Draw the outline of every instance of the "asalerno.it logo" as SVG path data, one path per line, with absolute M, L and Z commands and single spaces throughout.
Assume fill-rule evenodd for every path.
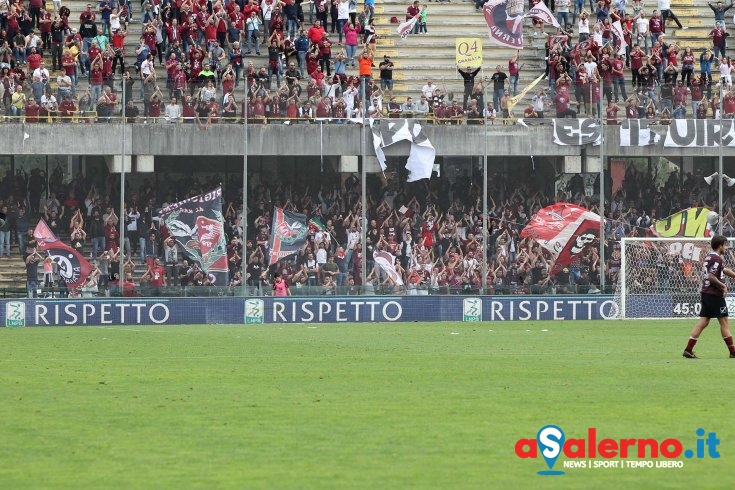
M 542 476 L 564 475 L 564 471 L 553 469 L 562 454 L 567 458 L 563 463 L 563 468 L 617 468 L 624 469 L 647 468 L 683 468 L 684 462 L 681 457 L 685 459 L 721 458 L 717 448 L 720 442 L 715 432 L 709 432 L 705 438 L 705 430 L 701 428 L 696 429 L 695 449 L 684 449 L 684 442 L 675 438 L 667 438 L 660 441 L 653 438 L 631 438 L 621 439 L 603 438 L 598 441 L 597 428 L 588 428 L 586 438 L 566 438 L 564 431 L 556 425 L 546 425 L 540 429 L 535 439 L 522 438 L 516 441 L 514 450 L 517 456 L 523 459 L 537 459 L 540 453 L 549 469 L 536 472 Z

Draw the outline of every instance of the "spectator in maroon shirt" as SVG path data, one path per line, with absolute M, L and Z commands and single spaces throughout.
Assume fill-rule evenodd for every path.
M 709 35 L 712 39 L 714 50 L 714 54 L 716 58 L 720 58 L 725 56 L 726 44 L 726 39 L 729 35 L 725 30 L 722 22 L 717 22 L 715 28 L 710 31 Z
M 569 106 L 571 103 L 568 93 L 565 91 L 559 91 L 554 98 L 556 108 L 557 118 L 567 118 L 565 117 L 575 118 L 577 113 L 572 109 Z
M 420 14 L 419 1 L 417 0 L 413 2 L 413 4 L 408 7 L 406 13 L 406 21 L 408 21 Z M 418 34 L 419 30 L 419 22 L 416 22 L 410 34 Z
M 660 36 L 664 31 L 664 26 L 663 21 L 658 10 L 654 10 L 652 15 L 649 21 L 649 31 L 651 36 L 651 40 L 652 44 L 655 44 Z
M 322 70 L 327 76 L 331 76 L 331 49 L 332 43 L 329 39 L 327 33 L 323 31 L 322 38 L 318 43 L 319 53 L 319 63 Z

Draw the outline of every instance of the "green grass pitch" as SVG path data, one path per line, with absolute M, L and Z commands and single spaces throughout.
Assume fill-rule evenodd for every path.
M 203 488 L 339 488 L 531 488 L 596 489 L 731 488 L 735 453 L 732 395 L 733 364 L 714 325 L 705 331 L 696 350 L 701 360 L 684 360 L 680 355 L 694 321 L 564 322 L 282 325 L 0 329 L 0 484 L 7 489 L 42 488 Z M 564 476 L 542 477 L 535 473 L 546 468 L 543 459 L 518 459 L 513 450 L 517 438 L 533 438 L 544 424 L 559 425 L 569 437 L 585 437 L 588 427 L 596 427 L 600 438 L 678 438 L 686 449 L 695 447 L 697 427 L 718 433 L 720 458 L 684 459 L 683 469 L 564 469 L 562 456 L 554 468 L 566 471 Z

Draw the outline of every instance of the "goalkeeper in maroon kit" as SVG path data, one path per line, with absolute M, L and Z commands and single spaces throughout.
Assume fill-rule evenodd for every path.
M 723 236 L 717 235 L 712 238 L 711 243 L 712 252 L 704 259 L 702 270 L 701 305 L 700 318 L 693 329 L 689 340 L 683 354 L 684 358 L 696 358 L 693 349 L 702 331 L 708 326 L 710 319 L 717 318 L 723 339 L 727 346 L 730 354 L 730 358 L 735 358 L 735 348 L 728 321 L 728 308 L 725 301 L 727 293 L 727 287 L 723 279 L 723 274 L 735 279 L 735 272 L 731 269 L 725 267 L 722 256 L 727 249 L 727 239 Z

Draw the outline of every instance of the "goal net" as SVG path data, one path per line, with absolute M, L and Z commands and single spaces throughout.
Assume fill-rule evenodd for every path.
M 609 273 L 617 276 L 616 295 L 622 318 L 688 318 L 698 316 L 700 311 L 700 291 L 702 276 L 702 261 L 711 250 L 709 238 L 622 238 L 620 251 L 614 251 L 608 262 Z M 723 258 L 727 267 L 735 267 L 735 257 L 731 248 Z M 727 302 L 731 312 L 735 313 L 735 298 L 729 298 Z M 729 247 L 733 247 L 733 242 L 730 238 Z

